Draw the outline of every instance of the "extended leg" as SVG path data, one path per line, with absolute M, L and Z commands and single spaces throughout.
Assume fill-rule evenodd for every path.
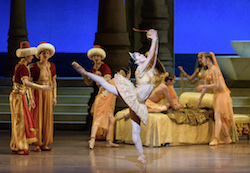
M 83 75 L 85 75 L 93 80 L 98 83 L 109 92 L 117 96 L 118 96 L 118 93 L 115 86 L 108 83 L 104 78 L 99 76 L 92 73 L 87 72 L 85 69 L 76 62 L 74 61 L 72 64 L 72 65 L 78 73 L 79 73 Z

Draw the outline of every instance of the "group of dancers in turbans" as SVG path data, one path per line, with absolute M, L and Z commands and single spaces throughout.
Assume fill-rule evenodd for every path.
M 54 63 L 47 61 L 55 54 L 55 48 L 51 43 L 42 42 L 36 47 L 31 47 L 27 41 L 20 42 L 20 48 L 16 52 L 16 56 L 21 59 L 16 65 L 14 69 L 13 80 L 13 88 L 9 98 L 10 102 L 12 130 L 10 145 L 11 150 L 15 153 L 21 155 L 27 155 L 30 153 L 29 144 L 34 144 L 34 152 L 50 151 L 54 150 L 48 146 L 53 142 L 53 108 L 57 103 L 57 94 L 56 71 Z M 34 58 L 34 54 L 38 60 L 36 63 L 30 64 Z M 29 106 L 28 108 L 27 99 L 28 98 Z
M 112 77 L 110 68 L 102 60 L 106 57 L 106 53 L 100 46 L 96 46 L 88 51 L 87 56 L 95 63 L 90 72 L 74 61 L 72 64 L 73 68 L 82 75 L 86 84 L 89 85 L 94 81 L 99 88 L 99 90 L 91 109 L 93 117 L 93 121 L 89 143 L 90 150 L 94 148 L 96 136 L 102 129 L 106 130 L 106 147 L 118 147 L 119 145 L 112 142 L 111 137 L 115 121 L 130 117 L 132 128 L 132 138 L 139 156 L 137 160 L 141 163 L 144 170 L 146 169 L 146 158 L 143 152 L 143 147 L 140 135 L 141 126 L 141 122 L 146 125 L 148 118 L 148 112 L 163 112 L 171 109 L 177 111 L 188 106 L 178 104 L 178 98 L 173 86 L 175 82 L 175 75 L 165 72 L 160 74 L 156 67 L 158 50 L 158 33 L 156 29 L 145 30 L 147 39 L 151 42 L 149 51 L 146 56 L 138 52 L 129 53 L 131 58 L 137 66 L 135 72 L 136 86 L 130 81 L 131 71 L 129 67 L 123 67 Z M 53 142 L 53 115 L 52 108 L 56 103 L 56 72 L 54 64 L 47 60 L 54 54 L 54 46 L 48 43 L 42 43 L 36 48 L 31 48 L 27 42 L 22 42 L 20 49 L 17 50 L 17 56 L 21 58 L 20 62 L 15 67 L 13 80 L 14 84 L 10 97 L 11 109 L 12 131 L 11 142 L 10 146 L 11 150 L 19 154 L 29 154 L 29 144 L 35 144 L 34 151 L 50 151 L 54 148 L 47 147 Z M 183 67 L 179 67 L 184 76 L 191 80 L 196 77 L 204 79 L 196 89 L 202 93 L 196 106 L 199 107 L 204 94 L 209 90 L 213 90 L 213 107 L 215 123 L 215 133 L 214 138 L 209 145 L 218 145 L 219 143 L 230 144 L 232 141 L 227 128 L 234 125 L 233 118 L 232 101 L 231 103 L 230 92 L 226 85 L 214 54 L 210 53 L 202 53 L 198 55 L 199 65 L 193 75 L 188 75 L 183 69 Z M 117 96 L 124 101 L 129 108 L 129 113 L 120 117 L 114 118 L 114 112 Z M 28 64 L 33 58 L 34 55 L 41 60 L 36 63 L 31 65 L 31 75 Z M 223 141 L 218 141 L 218 137 L 221 129 L 226 137 Z M 159 105 L 159 101 L 167 97 L 168 103 Z M 31 108 L 30 112 L 26 100 L 26 93 L 28 93 L 29 104 Z M 159 78 L 162 80 L 155 86 Z

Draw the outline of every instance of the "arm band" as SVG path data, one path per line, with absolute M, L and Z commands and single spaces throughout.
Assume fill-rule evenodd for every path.
M 38 84 L 32 83 L 32 87 L 36 89 L 43 89 L 43 86 Z
M 29 88 L 27 90 L 27 94 L 28 100 L 33 99 L 32 90 L 33 89 Z

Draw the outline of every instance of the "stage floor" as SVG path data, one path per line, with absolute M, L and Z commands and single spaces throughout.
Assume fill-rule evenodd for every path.
M 0 131 L 0 172 L 18 172 L 20 173 L 25 172 L 66 173 L 80 172 L 89 173 L 87 172 L 127 173 L 143 172 L 140 165 L 136 160 L 138 156 L 135 146 L 121 143 L 118 148 L 106 148 L 104 141 L 97 141 L 94 149 L 90 150 L 88 147 L 88 132 L 84 131 L 56 131 L 54 135 L 54 144 L 53 142 L 54 151 L 50 152 L 31 152 L 30 155 L 23 156 L 12 154 L 9 147 L 10 135 L 10 131 Z M 157 147 L 153 148 L 149 147 L 143 147 L 147 162 L 147 172 L 172 172 L 170 173 L 189 172 L 206 173 L 210 172 L 227 173 L 250 173 L 250 141 L 244 137 L 237 144 L 212 146 L 206 145 L 193 145 L 161 147 Z

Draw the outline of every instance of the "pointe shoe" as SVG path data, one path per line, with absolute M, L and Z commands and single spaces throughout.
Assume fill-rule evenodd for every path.
M 106 143 L 106 147 L 119 147 L 119 145 L 114 143 L 110 141 L 107 141 Z
M 89 144 L 89 148 L 92 149 L 94 148 L 95 140 L 91 138 L 88 142 Z
M 214 138 L 213 141 L 212 141 L 208 144 L 211 146 L 219 145 L 218 144 L 217 138 Z
M 146 159 L 144 155 L 143 156 L 139 156 L 137 159 L 137 161 L 139 161 L 142 165 L 143 171 L 146 171 Z
M 81 74 L 86 75 L 87 73 L 87 71 L 80 65 L 76 62 L 74 62 L 76 61 L 72 62 L 72 64 L 71 64 L 76 71 Z
M 228 144 L 232 143 L 232 141 L 230 137 L 226 137 L 224 140 L 219 142 L 219 144 Z

